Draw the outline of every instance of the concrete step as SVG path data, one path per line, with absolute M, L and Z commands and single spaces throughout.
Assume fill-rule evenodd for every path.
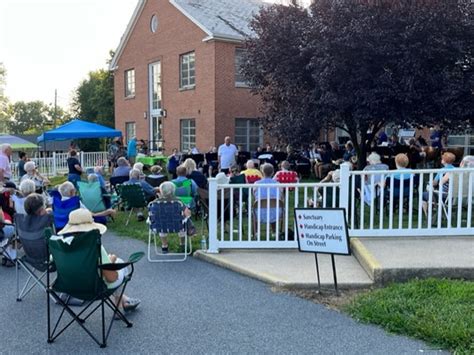
M 376 285 L 382 285 L 392 282 L 401 282 L 416 278 L 439 277 L 474 280 L 474 237 L 399 237 L 395 238 L 351 238 L 351 247 L 353 254 Z

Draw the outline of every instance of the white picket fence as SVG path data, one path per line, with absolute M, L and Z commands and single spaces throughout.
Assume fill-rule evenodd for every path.
M 473 208 L 474 198 L 474 169 L 432 170 L 405 170 L 401 176 L 399 171 L 350 171 L 348 166 L 342 165 L 339 183 L 261 184 L 257 185 L 239 184 L 230 184 L 218 185 L 215 179 L 209 179 L 209 252 L 217 252 L 221 249 L 230 248 L 297 248 L 297 242 L 294 238 L 294 208 L 316 207 L 321 208 L 344 208 L 346 215 L 350 237 L 392 237 L 415 236 L 474 236 Z M 445 194 L 438 194 L 439 189 L 443 190 L 443 186 L 434 187 L 433 180 L 438 172 L 449 172 L 450 177 Z M 267 197 L 261 200 L 255 198 L 258 189 L 267 192 Z M 272 200 L 269 194 L 275 195 L 276 190 L 280 199 Z M 426 195 L 426 214 L 423 209 L 423 199 Z
M 68 153 L 57 153 L 53 152 L 51 157 L 32 157 L 31 160 L 35 162 L 40 174 L 47 176 L 55 176 L 61 174 L 66 174 L 68 171 L 67 161 Z M 86 169 L 92 168 L 96 166 L 102 166 L 106 169 L 108 167 L 107 162 L 107 152 L 79 152 L 78 157 L 82 167 Z M 12 169 L 14 181 L 18 179 L 18 171 L 17 166 L 18 162 L 12 162 Z

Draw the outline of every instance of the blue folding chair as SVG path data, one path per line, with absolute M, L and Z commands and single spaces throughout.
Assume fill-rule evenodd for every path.
M 181 201 L 177 200 L 165 201 L 167 200 L 155 200 L 148 205 L 149 225 L 148 256 L 148 262 L 172 262 L 185 261 L 188 255 L 192 254 L 192 243 L 189 241 L 189 253 L 188 250 L 188 237 L 186 232 L 186 228 L 184 212 L 185 206 Z M 157 244 L 157 238 L 159 238 L 159 233 L 165 233 L 169 235 L 171 233 L 184 233 L 185 239 L 185 248 L 184 253 L 172 253 L 164 254 L 159 251 Z M 156 257 L 152 259 L 151 250 L 153 240 Z
M 51 191 L 50 195 L 53 197 L 53 207 L 54 227 L 57 234 L 68 222 L 69 218 L 69 213 L 76 209 L 80 208 L 80 196 L 74 196 L 68 199 L 63 201 L 59 192 L 57 191 Z

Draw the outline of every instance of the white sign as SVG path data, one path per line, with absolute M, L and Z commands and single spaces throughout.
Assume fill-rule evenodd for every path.
M 349 242 L 344 209 L 325 209 L 295 208 L 295 219 L 297 234 L 297 238 L 300 251 L 308 252 L 350 255 Z

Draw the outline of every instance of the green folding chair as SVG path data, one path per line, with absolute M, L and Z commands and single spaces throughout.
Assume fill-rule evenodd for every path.
M 125 184 L 117 185 L 117 190 L 119 195 L 120 201 L 119 203 L 122 204 L 125 209 L 131 209 L 129 214 L 125 225 L 128 225 L 132 214 L 135 209 L 143 209 L 147 207 L 147 203 L 144 192 L 141 186 L 137 183 L 138 184 Z
M 99 212 L 106 210 L 105 201 L 104 203 L 101 187 L 99 181 L 93 182 L 78 182 L 78 189 L 82 203 L 84 204 L 87 209 L 94 213 Z
M 126 286 L 131 279 L 134 271 L 134 264 L 144 256 L 144 252 L 136 252 L 129 257 L 128 262 L 111 264 L 103 264 L 101 256 L 101 237 L 98 230 L 76 234 L 70 237 L 51 237 L 48 241 L 48 248 L 56 268 L 57 278 L 51 283 L 50 271 L 47 275 L 48 344 L 53 342 L 75 321 L 101 348 L 106 347 L 108 337 L 115 317 L 119 318 L 129 327 L 133 326 L 119 309 L 112 298 L 113 293 L 121 287 L 120 300 L 124 293 Z M 121 284 L 115 288 L 108 288 L 102 277 L 102 270 L 120 270 L 127 267 L 132 268 Z M 101 313 L 101 341 L 85 326 L 86 320 L 99 309 Z M 64 300 L 60 297 L 59 293 L 65 293 L 71 297 L 85 300 L 84 307 L 77 312 L 68 306 L 69 299 Z M 52 326 L 51 298 L 63 308 L 53 328 Z M 107 331 L 105 323 L 105 306 L 109 307 L 113 312 Z M 64 325 L 59 327 L 65 313 L 68 313 L 72 319 Z

